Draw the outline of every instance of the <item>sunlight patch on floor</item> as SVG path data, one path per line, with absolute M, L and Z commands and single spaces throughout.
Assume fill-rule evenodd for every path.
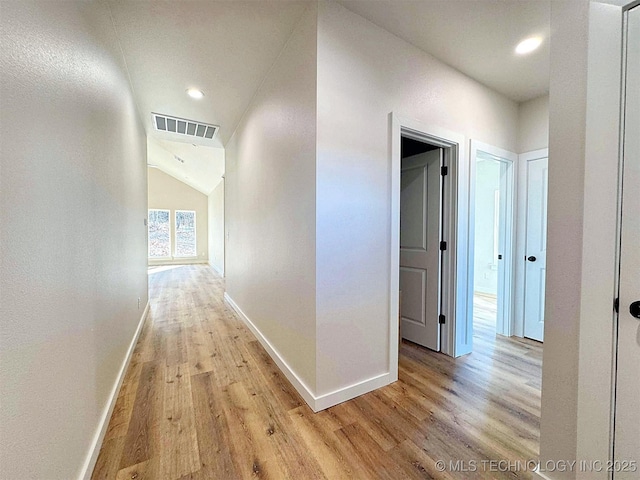
M 148 269 L 148 275 L 152 274 L 170 270 L 183 267 L 185 265 L 159 265 L 155 266 L 149 266 Z

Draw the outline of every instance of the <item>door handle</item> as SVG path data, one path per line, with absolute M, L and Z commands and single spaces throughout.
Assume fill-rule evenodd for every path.
M 629 308 L 630 314 L 634 317 L 638 319 L 640 319 L 640 301 L 635 301 L 630 304 Z
M 534 262 L 538 259 L 534 256 L 530 256 L 525 259 L 531 262 Z

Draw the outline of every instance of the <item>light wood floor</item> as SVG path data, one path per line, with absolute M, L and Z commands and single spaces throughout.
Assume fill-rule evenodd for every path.
M 527 471 L 494 471 L 485 460 L 521 462 L 537 458 L 539 437 L 541 346 L 535 342 L 502 338 L 478 328 L 474 354 L 455 360 L 406 342 L 401 346 L 399 382 L 313 415 L 250 332 L 223 301 L 224 282 L 207 266 L 196 265 L 157 270 L 150 277 L 150 313 L 128 370 L 92 478 L 125 480 L 224 479 L 314 479 L 531 478 Z M 435 460 L 454 461 L 477 462 L 476 472 L 438 472 Z

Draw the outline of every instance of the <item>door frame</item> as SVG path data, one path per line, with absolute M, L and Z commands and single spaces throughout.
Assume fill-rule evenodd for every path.
M 550 157 L 548 148 L 523 153 L 518 155 L 517 164 L 517 182 L 516 233 L 515 274 L 515 280 L 514 284 L 515 290 L 513 325 L 512 330 L 512 335 L 524 338 L 524 320 L 525 298 L 526 293 L 525 288 L 526 265 L 524 261 L 519 261 L 526 256 L 526 232 L 527 222 L 528 178 L 527 174 L 528 170 L 528 162 L 542 159 Z
M 512 152 L 472 139 L 470 143 L 469 227 L 469 270 L 468 274 L 471 279 L 468 302 L 472 324 L 470 329 L 473 329 L 474 276 L 475 272 L 474 262 L 475 258 L 475 212 L 476 168 L 478 152 L 484 152 L 507 164 L 508 170 L 505 222 L 504 278 L 505 282 L 503 296 L 505 318 L 496 320 L 496 333 L 506 336 L 511 336 L 513 329 L 515 281 L 515 243 L 516 239 L 515 210 L 514 206 L 517 194 L 516 176 L 518 155 Z
M 445 239 L 448 243 L 447 248 L 443 253 L 441 267 L 441 311 L 446 317 L 445 325 L 441 325 L 441 352 L 454 357 L 471 352 L 472 333 L 469 328 L 468 303 L 467 291 L 469 287 L 468 262 L 468 195 L 469 171 L 466 153 L 466 141 L 464 135 L 449 131 L 436 125 L 428 124 L 390 112 L 389 116 L 390 176 L 390 271 L 389 299 L 389 358 L 391 382 L 397 380 L 398 370 L 399 278 L 400 235 L 400 192 L 401 136 L 405 136 L 443 148 L 444 163 L 448 168 L 448 174 L 444 178 L 444 204 L 442 210 L 442 231 Z

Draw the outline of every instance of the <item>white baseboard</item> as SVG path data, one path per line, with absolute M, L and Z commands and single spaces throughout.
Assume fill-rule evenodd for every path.
M 385 373 L 380 375 L 373 377 L 337 390 L 332 392 L 315 397 L 315 407 L 311 407 L 316 412 L 349 400 L 391 383 L 389 373 Z
M 217 266 L 210 262 L 209 263 L 209 264 L 212 268 L 215 271 L 222 277 L 224 278 L 224 271 Z
M 385 373 L 329 393 L 318 396 L 307 386 L 287 363 L 269 341 L 229 295 L 225 291 L 224 298 L 247 326 L 265 349 L 288 380 L 313 411 L 317 412 L 346 401 L 391 383 L 389 373 Z
M 208 264 L 208 260 L 199 258 L 178 258 L 180 257 L 172 259 L 154 260 L 148 259 L 148 266 L 152 267 L 153 266 L 176 265 Z
M 315 397 L 313 393 L 305 384 L 271 344 L 268 340 L 229 295 L 225 291 L 224 298 L 247 326 L 258 340 L 286 377 L 311 408 L 315 411 L 314 407 L 315 403 Z
M 112 414 L 128 367 L 133 353 L 149 311 L 149 303 L 148 301 L 139 321 L 139 322 L 124 359 L 103 413 L 83 467 L 78 478 L 81 480 L 90 480 Z

